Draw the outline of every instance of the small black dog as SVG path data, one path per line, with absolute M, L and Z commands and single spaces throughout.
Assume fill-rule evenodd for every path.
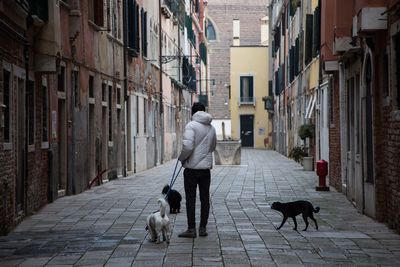
M 162 194 L 166 195 L 166 200 L 168 201 L 170 208 L 170 214 L 176 214 L 180 212 L 181 203 L 182 197 L 180 193 L 176 190 L 172 189 L 170 191 L 170 186 L 166 184 L 162 191 Z
M 318 213 L 320 209 L 319 207 L 314 208 L 312 204 L 310 202 L 306 201 L 295 201 L 293 202 L 289 202 L 285 203 L 277 202 L 272 203 L 271 209 L 273 209 L 282 212 L 283 216 L 283 220 L 281 224 L 277 229 L 279 230 L 284 224 L 288 218 L 289 216 L 293 219 L 295 227 L 294 228 L 297 232 L 297 224 L 296 219 L 295 217 L 300 214 L 302 214 L 303 219 L 306 225 L 305 229 L 302 231 L 306 231 L 308 227 L 309 223 L 307 217 L 311 218 L 314 222 L 317 230 L 318 230 L 318 225 L 313 215 L 313 212 Z

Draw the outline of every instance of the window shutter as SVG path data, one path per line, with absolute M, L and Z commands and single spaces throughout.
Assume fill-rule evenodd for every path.
M 140 51 L 140 36 L 139 19 L 139 6 L 136 2 L 135 5 L 135 30 L 134 28 L 135 34 L 135 38 L 134 47 L 137 53 L 141 52 Z
M 312 56 L 312 50 L 313 32 L 313 15 L 311 14 L 307 14 L 306 17 L 306 29 L 305 48 L 305 65 L 307 65 L 311 62 Z
M 134 14 L 133 9 L 134 11 L 134 4 L 133 6 L 134 1 L 133 0 L 129 0 L 128 3 L 128 38 L 127 36 L 128 42 L 128 46 L 129 48 L 133 48 L 134 47 L 133 42 L 134 37 L 133 39 L 134 34 L 133 32 L 134 18 Z
M 147 56 L 147 48 L 148 44 L 147 39 L 147 12 L 144 12 L 144 21 L 143 19 L 144 25 L 144 36 L 142 37 L 143 39 L 143 45 L 144 43 L 143 50 L 143 54 L 146 58 Z
M 319 54 L 320 46 L 320 11 L 319 6 L 317 6 L 314 12 L 313 34 L 313 42 L 312 40 L 313 45 L 312 52 L 312 56 L 315 57 Z

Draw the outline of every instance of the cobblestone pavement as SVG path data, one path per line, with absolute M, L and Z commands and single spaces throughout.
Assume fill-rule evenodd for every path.
M 168 183 L 175 165 L 173 161 L 133 176 L 112 181 L 75 196 L 66 196 L 46 206 L 36 214 L 26 219 L 8 236 L 0 237 L 0 266 L 276 266 L 400 266 L 400 236 L 381 224 L 357 212 L 343 194 L 334 191 L 326 192 L 315 192 L 317 178 L 313 172 L 306 172 L 296 163 L 273 151 L 243 149 L 241 166 L 217 166 L 213 169 L 211 186 L 212 206 L 208 228 L 209 236 L 192 239 L 177 238 L 177 234 L 186 229 L 186 217 L 184 200 L 182 214 L 169 216 L 174 228 L 170 245 L 150 243 L 144 226 L 147 215 L 157 209 L 157 201 L 163 185 Z M 315 215 L 320 227 L 317 232 L 312 221 L 307 232 L 292 230 L 294 224 L 290 219 L 280 230 L 276 230 L 282 219 L 279 213 L 270 209 L 272 201 L 290 201 L 299 199 L 309 200 L 316 206 L 321 206 L 321 211 Z M 173 187 L 184 194 L 182 174 Z M 298 221 L 299 229 L 303 229 L 304 223 L 299 215 Z

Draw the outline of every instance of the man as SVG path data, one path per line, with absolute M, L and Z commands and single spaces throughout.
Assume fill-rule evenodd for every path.
M 195 102 L 192 107 L 192 121 L 186 125 L 183 140 L 183 145 L 181 153 L 178 159 L 181 161 L 184 168 L 184 186 L 186 198 L 186 205 L 188 229 L 177 236 L 181 237 L 196 238 L 195 208 L 197 184 L 199 188 L 201 208 L 199 232 L 199 236 L 208 236 L 206 227 L 208 220 L 210 203 L 209 202 L 210 179 L 211 179 L 210 171 L 213 162 L 212 153 L 215 149 L 216 145 L 216 133 L 215 129 L 211 124 L 212 119 L 211 115 L 205 112 L 205 107 L 202 103 Z

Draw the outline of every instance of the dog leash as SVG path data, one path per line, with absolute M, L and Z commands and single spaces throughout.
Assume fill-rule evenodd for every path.
M 179 175 L 180 172 L 183 167 L 183 166 L 182 164 L 177 173 L 176 172 L 176 171 L 178 164 L 179 160 L 177 160 L 173 174 L 171 178 L 170 185 L 169 184 L 169 189 L 166 194 L 166 199 L 168 195 L 168 194 L 172 188 L 172 187 L 174 184 L 176 180 Z M 174 174 L 176 173 L 176 175 Z

